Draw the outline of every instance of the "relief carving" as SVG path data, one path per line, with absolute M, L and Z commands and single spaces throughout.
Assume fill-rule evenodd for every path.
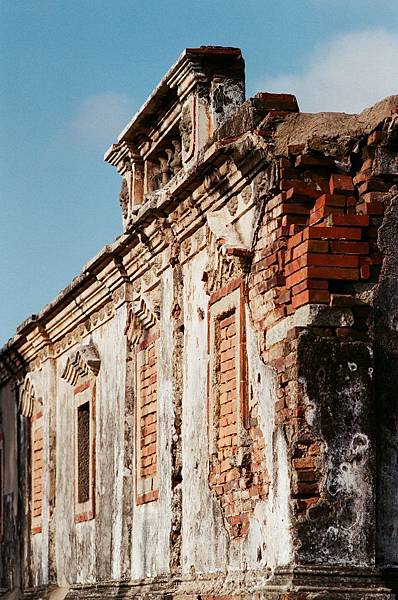
M 100 368 L 101 362 L 97 349 L 93 344 L 88 345 L 82 345 L 67 358 L 66 364 L 63 372 L 61 378 L 65 379 L 68 383 L 74 386 L 79 378 L 90 374 L 97 376 Z
M 128 185 L 127 181 L 124 177 L 122 180 L 122 184 L 121 191 L 119 195 L 119 201 L 122 211 L 123 219 L 126 219 L 128 215 L 129 201 L 129 196 Z
M 172 140 L 172 145 L 173 143 L 174 150 L 172 158 L 170 162 L 170 167 L 174 175 L 178 173 L 181 170 L 182 166 L 182 157 L 181 144 L 180 140 Z
M 27 375 L 24 382 L 23 386 L 20 391 L 19 402 L 19 411 L 23 416 L 31 418 L 33 414 L 33 410 L 36 398 L 35 389 L 29 375 Z
M 148 303 L 142 297 L 139 301 L 131 303 L 128 310 L 128 313 L 124 332 L 131 347 L 138 343 L 146 330 L 148 330 L 156 324 L 159 318 L 160 309 L 156 306 L 152 309 L 150 308 Z
M 252 192 L 251 187 L 249 184 L 241 193 L 242 198 L 243 200 L 243 202 L 246 206 L 250 201 L 252 196 Z
M 204 181 L 204 187 L 206 191 L 210 191 L 221 179 L 221 174 L 218 168 L 217 167 L 213 167 L 208 170 L 208 171 L 205 176 Z
M 183 108 L 181 113 L 180 128 L 180 132 L 182 141 L 182 145 L 185 153 L 188 154 L 190 150 L 191 144 L 191 140 L 193 128 L 191 110 L 190 104 L 185 104 Z
M 239 204 L 237 196 L 233 196 L 229 201 L 227 205 L 229 211 L 232 217 L 233 216 L 236 214 L 236 213 L 238 209 L 238 204 Z

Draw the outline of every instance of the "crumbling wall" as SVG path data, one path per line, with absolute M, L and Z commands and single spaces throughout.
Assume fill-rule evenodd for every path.
M 378 469 L 377 492 L 377 548 L 378 560 L 386 567 L 398 564 L 398 492 L 397 484 L 398 462 L 398 405 L 397 396 L 398 374 L 398 335 L 397 331 L 398 315 L 398 257 L 397 250 L 398 236 L 398 195 L 393 193 L 384 199 L 387 205 L 383 222 L 379 232 L 379 246 L 383 256 L 383 264 L 379 282 L 374 296 L 375 318 L 375 395 L 378 430 L 377 463 Z
M 182 473 L 182 521 L 183 525 L 182 548 L 182 568 L 184 573 L 189 573 L 192 569 L 202 574 L 215 569 L 222 570 L 228 559 L 229 538 L 224 525 L 221 507 L 215 496 L 210 491 L 208 482 L 209 474 L 208 416 L 207 403 L 207 374 L 208 360 L 207 337 L 207 314 L 208 300 L 202 278 L 208 259 L 206 251 L 202 251 L 183 267 L 184 295 L 184 381 L 182 435 L 183 468 Z
M 63 355 L 57 362 L 57 474 L 56 489 L 57 509 L 55 514 L 57 583 L 62 587 L 77 583 L 108 580 L 121 575 L 121 570 L 125 568 L 126 552 L 123 547 L 129 542 L 123 536 L 123 520 L 129 517 L 123 513 L 123 482 L 127 476 L 131 484 L 131 472 L 126 474 L 124 465 L 125 389 L 126 349 L 124 338 L 125 313 L 121 309 L 117 315 L 87 336 L 96 347 L 101 358 L 101 368 L 96 379 L 95 396 L 96 446 L 95 457 L 95 518 L 75 523 L 75 469 L 74 458 L 75 434 L 74 429 L 75 411 L 73 387 L 61 377 L 67 356 Z
M 19 418 L 19 484 L 24 503 L 21 528 L 22 583 L 27 597 L 45 596 L 56 583 L 70 598 L 135 597 L 145 598 L 309 600 L 320 595 L 341 600 L 392 600 L 376 562 L 395 566 L 397 539 L 395 394 L 396 232 L 396 99 L 389 99 L 360 115 L 301 115 L 292 95 L 262 93 L 243 104 L 242 64 L 239 50 L 190 49 L 178 66 L 197 72 L 196 56 L 215 53 L 217 70 L 226 51 L 240 76 L 222 80 L 213 69 L 205 87 L 206 68 L 181 106 L 168 86 L 184 81 L 183 68 L 172 72 L 128 128 L 129 137 L 111 147 L 107 156 L 124 177 L 121 200 L 126 233 L 89 262 L 82 274 L 44 312 L 25 323 L 13 343 L 20 349 L 44 409 L 42 527 L 32 532 L 29 418 Z M 76 410 L 79 399 L 90 404 L 88 462 L 90 481 L 85 498 L 76 498 Z M 2 549 L 13 570 L 11 585 L 15 585 L 19 567 L 8 540 L 17 538 L 14 524 Z M 156 123 L 145 150 L 146 167 L 131 140 L 143 145 L 142 133 L 156 113 Z M 133 174 L 146 179 L 145 197 L 129 197 Z M 213 133 L 206 106 L 209 99 L 214 110 Z M 6 389 L 4 401 L 12 418 L 10 389 Z
M 2 507 L 1 512 L 0 537 L 0 587 L 4 590 L 20 587 L 21 583 L 21 575 L 20 552 L 21 546 L 20 531 L 18 525 L 20 521 L 19 488 L 19 480 L 20 474 L 18 466 L 19 461 L 18 452 L 18 424 L 16 400 L 16 394 L 11 380 L 7 385 L 0 387 L 0 405 L 1 467 L 1 478 L 0 482 Z
M 160 333 L 159 344 L 159 353 L 157 365 L 158 386 L 157 390 L 158 440 L 158 463 L 159 493 L 156 501 L 138 505 L 133 498 L 132 518 L 131 555 L 131 577 L 135 579 L 157 576 L 169 570 L 170 554 L 170 535 L 172 503 L 171 493 L 172 461 L 170 450 L 173 430 L 173 352 L 174 342 L 172 333 L 171 316 L 173 308 L 173 274 L 171 270 L 166 270 L 162 277 L 161 286 L 161 310 L 159 326 Z M 132 453 L 132 447 L 127 450 Z M 136 476 L 133 471 L 132 477 Z

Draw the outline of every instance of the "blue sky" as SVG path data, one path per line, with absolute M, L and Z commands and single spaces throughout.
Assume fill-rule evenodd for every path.
M 94 254 L 122 232 L 118 199 L 120 180 L 113 168 L 103 162 L 103 153 L 185 47 L 207 44 L 241 46 L 246 61 L 247 95 L 263 90 L 297 93 L 301 109 L 306 111 L 333 110 L 355 112 L 391 93 L 398 93 L 398 2 L 389 0 L 100 0 L 0 0 L 0 275 L 0 345 L 13 335 L 17 325 L 29 315 L 38 311 L 58 293 Z

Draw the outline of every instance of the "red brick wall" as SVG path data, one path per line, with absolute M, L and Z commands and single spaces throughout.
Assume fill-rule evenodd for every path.
M 217 323 L 218 327 L 217 335 L 219 344 L 216 371 L 219 384 L 217 397 L 219 413 L 219 424 L 217 434 L 217 439 L 218 457 L 221 462 L 221 473 L 229 469 L 229 461 L 224 460 L 237 453 L 237 384 L 236 361 L 237 334 L 236 329 L 235 310 L 231 315 L 220 319 Z
M 41 524 L 43 493 L 42 485 L 43 475 L 43 416 L 41 410 L 37 410 L 32 420 L 32 476 L 32 532 L 37 533 L 41 532 Z
M 157 336 L 152 336 L 138 347 L 137 355 L 138 363 L 137 368 L 138 372 L 137 383 L 138 381 L 137 400 L 139 406 L 137 410 L 136 425 L 137 432 L 136 436 L 137 446 L 136 476 L 137 486 L 137 503 L 142 504 L 158 499 L 157 480 L 157 437 L 158 401 L 157 397 L 158 389 L 158 377 L 157 370 L 158 366 L 156 344 Z
M 156 462 L 157 464 L 157 365 L 155 344 L 153 343 L 146 349 L 147 360 L 140 370 L 140 403 L 141 407 L 140 418 L 140 433 L 141 455 L 140 474 L 142 478 L 155 474 L 157 469 Z
M 213 320 L 213 339 L 209 339 L 213 375 L 209 401 L 212 405 L 208 415 L 211 421 L 209 429 L 211 451 L 209 485 L 219 500 L 231 539 L 244 536 L 248 531 L 250 519 L 257 501 L 267 496 L 269 484 L 264 455 L 264 439 L 256 417 L 249 412 L 245 328 L 245 301 L 243 283 L 240 279 L 213 294 L 211 304 L 226 298 L 228 305 L 228 296 L 236 290 L 235 296 L 236 306 L 216 316 L 210 316 Z
M 278 378 L 277 397 L 275 407 L 276 423 L 289 431 L 288 438 L 293 441 L 289 452 L 291 459 L 291 489 L 294 510 L 302 517 L 307 507 L 318 502 L 322 493 L 324 450 L 322 443 L 308 427 L 305 418 L 305 393 L 299 386 L 298 375 L 297 339 L 303 329 L 293 326 L 283 340 L 266 345 L 267 333 L 277 322 L 289 316 L 305 304 L 321 304 L 327 309 L 350 308 L 354 322 L 332 327 L 326 323 L 310 326 L 315 335 L 367 340 L 370 306 L 354 301 L 352 283 L 369 280 L 377 281 L 382 257 L 377 246 L 377 233 L 384 211 L 382 200 L 389 187 L 384 179 L 373 174 L 372 168 L 376 145 L 383 142 L 383 132 L 376 131 L 363 141 L 356 163 L 356 171 L 350 174 L 337 172 L 336 165 L 329 157 L 304 152 L 304 146 L 289 146 L 289 158 L 280 159 L 277 166 L 278 178 L 274 195 L 265 200 L 263 218 L 259 231 L 248 286 L 250 310 L 258 336 L 263 361 L 274 368 Z

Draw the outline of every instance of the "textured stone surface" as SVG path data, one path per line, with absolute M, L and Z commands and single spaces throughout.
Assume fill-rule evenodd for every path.
M 398 436 L 397 421 L 398 325 L 397 95 L 357 115 L 300 113 L 294 95 L 261 93 L 245 102 L 243 61 L 239 48 L 204 47 L 187 49 L 105 155 L 122 177 L 121 209 L 124 233 L 85 265 L 81 274 L 38 314 L 26 319 L 0 354 L 0 442 L 4 455 L 1 495 L 0 586 L 5 598 L 105 598 L 241 600 L 393 600 L 398 585 Z M 79 408 L 90 403 L 89 421 L 79 433 Z

